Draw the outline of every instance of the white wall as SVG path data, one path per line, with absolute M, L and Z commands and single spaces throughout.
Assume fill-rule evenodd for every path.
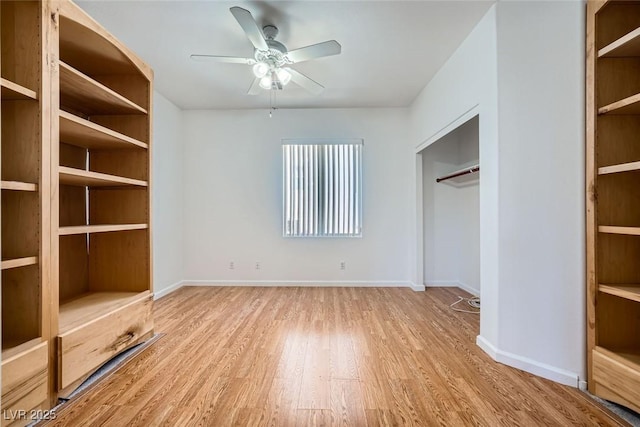
M 502 351 L 525 356 L 536 361 L 585 376 L 585 301 L 584 98 L 585 6 L 583 2 L 503 2 L 497 11 L 500 141 L 500 317 L 499 347 Z
M 584 258 L 584 147 L 584 4 L 580 2 L 497 2 L 456 52 L 414 102 L 411 111 L 412 130 L 411 145 L 418 148 L 432 142 L 470 109 L 478 111 L 480 120 L 481 297 L 482 301 L 481 332 L 477 342 L 497 360 L 575 387 L 585 373 Z
M 408 136 L 408 109 L 323 109 L 277 110 L 271 120 L 266 110 L 209 111 L 184 111 L 186 140 L 184 197 L 185 203 L 185 278 L 189 281 L 238 282 L 358 282 L 408 285 L 409 191 L 407 187 L 409 167 L 406 151 Z M 282 238 L 282 166 L 281 139 L 286 138 L 364 138 L 363 177 L 363 238 Z M 340 261 L 346 261 L 346 270 L 340 270 Z M 232 261 L 235 269 L 228 268 Z
M 480 293 L 480 250 L 479 185 L 477 181 L 469 183 L 463 187 L 453 186 L 446 182 L 436 183 L 437 178 L 478 162 L 478 121 L 476 117 L 422 150 L 423 232 L 424 282 L 426 286 L 458 286 L 476 295 Z
M 480 203 L 480 278 L 483 309 L 481 315 L 481 336 L 492 342 L 498 342 L 498 242 L 496 237 L 498 233 L 498 144 L 496 29 L 496 9 L 494 5 L 487 13 L 439 72 L 417 97 L 410 109 L 411 134 L 409 155 L 413 160 L 418 152 L 459 126 L 458 120 L 470 119 L 473 114 L 479 114 L 479 158 L 481 166 L 479 191 Z M 416 167 L 412 168 L 409 185 L 413 188 L 412 223 L 410 250 L 414 262 L 411 266 L 412 280 L 419 283 L 423 282 L 422 251 L 421 207 L 415 203 L 422 193 L 420 167 L 412 160 Z
M 182 111 L 159 93 L 154 91 L 154 115 L 153 126 L 152 163 L 153 253 L 153 268 L 154 290 L 156 298 L 161 296 L 184 278 L 183 257 L 183 151 L 184 147 L 183 142 Z

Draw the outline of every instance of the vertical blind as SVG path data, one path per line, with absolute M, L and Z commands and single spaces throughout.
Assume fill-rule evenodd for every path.
M 283 140 L 283 186 L 284 202 L 283 231 L 285 236 L 333 236 L 356 237 L 362 234 L 362 159 L 363 141 L 359 139 L 336 142 L 330 142 L 290 140 Z

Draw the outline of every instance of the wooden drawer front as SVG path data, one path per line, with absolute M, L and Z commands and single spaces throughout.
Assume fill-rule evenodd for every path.
M 46 341 L 24 352 L 2 361 L 2 426 L 12 423 L 10 419 L 12 414 L 17 414 L 19 410 L 27 411 L 27 416 L 30 410 L 35 408 L 47 399 L 48 385 L 48 346 Z
M 638 366 L 622 358 L 614 353 L 600 347 L 596 347 L 593 351 L 593 378 L 597 386 L 603 387 L 605 395 L 601 396 L 609 400 L 615 401 L 626 406 L 630 406 L 634 408 L 640 407 L 640 371 Z
M 58 388 L 61 390 L 88 374 L 122 351 L 138 343 L 143 336 L 153 330 L 152 307 L 152 301 L 151 296 L 141 300 L 130 303 L 114 311 L 87 324 L 64 333 L 58 336 Z

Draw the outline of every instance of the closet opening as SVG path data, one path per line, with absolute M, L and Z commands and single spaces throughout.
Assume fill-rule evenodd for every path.
M 461 288 L 476 296 L 480 295 L 480 205 L 479 122 L 479 116 L 475 115 L 468 120 L 435 141 L 419 152 L 417 158 L 421 175 L 422 210 L 422 229 L 418 231 L 421 235 L 418 240 L 422 240 L 422 277 L 425 287 L 448 286 Z M 460 303 L 457 307 L 465 310 L 469 309 L 468 305 Z

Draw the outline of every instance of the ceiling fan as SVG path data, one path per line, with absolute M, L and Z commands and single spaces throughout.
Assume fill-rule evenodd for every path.
M 340 54 L 341 46 L 337 41 L 333 40 L 320 43 L 289 51 L 283 44 L 275 40 L 279 29 L 273 25 L 265 25 L 261 30 L 252 15 L 248 10 L 236 6 L 229 9 L 242 28 L 255 49 L 253 58 L 232 57 L 226 56 L 192 54 L 191 58 L 195 60 L 252 65 L 255 78 L 249 89 L 248 94 L 257 95 L 261 88 L 267 90 L 281 90 L 291 81 L 314 94 L 319 94 L 325 87 L 301 73 L 289 67 L 288 65 L 317 58 Z

